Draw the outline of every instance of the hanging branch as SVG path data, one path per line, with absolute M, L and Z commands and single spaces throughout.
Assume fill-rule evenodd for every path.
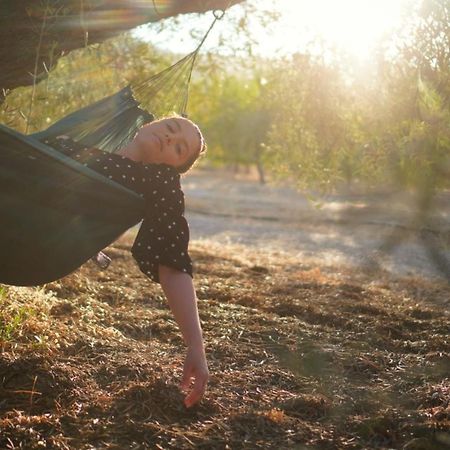
M 0 72 L 0 89 L 12 89 L 19 86 L 31 85 L 34 81 L 30 82 L 29 72 L 33 72 L 36 64 L 35 53 L 28 50 L 36 47 L 36 34 L 32 31 L 35 24 L 42 29 L 43 21 L 47 21 L 45 31 L 39 40 L 39 49 L 42 55 L 46 55 L 46 48 L 54 42 L 58 44 L 55 53 L 55 62 L 62 55 L 74 49 L 85 47 L 88 38 L 90 44 L 100 43 L 123 32 L 146 23 L 154 22 L 181 14 L 200 13 L 216 9 L 225 9 L 235 4 L 245 2 L 245 0 L 210 0 L 206 1 L 192 0 L 181 0 L 142 2 L 131 2 L 127 0 L 119 0 L 112 2 L 87 2 L 83 0 L 80 9 L 80 0 L 69 0 L 63 3 L 65 13 L 42 18 L 41 9 L 37 8 L 35 0 L 3 0 L 0 18 L 0 66 L 9 68 Z M 60 6 L 60 0 L 46 0 L 50 9 Z M 55 19 L 54 26 L 48 27 L 50 18 Z M 20 39 L 14 38 L 20 33 Z

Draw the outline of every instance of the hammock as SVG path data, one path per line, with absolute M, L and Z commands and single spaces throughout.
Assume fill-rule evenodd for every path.
M 31 135 L 31 137 L 42 142 L 49 140 L 54 140 L 57 136 L 66 135 L 88 147 L 95 147 L 106 151 L 113 152 L 123 147 L 131 140 L 141 126 L 154 120 L 155 116 L 140 108 L 138 103 L 134 98 L 131 88 L 128 86 L 118 92 L 93 104 L 71 113 L 45 130 Z
M 34 139 L 23 135 L 0 125 L 0 202 L 2 209 L 0 225 L 0 246 L 2 253 L 0 264 L 0 282 L 15 285 L 38 285 L 63 277 L 77 268 L 116 239 L 127 229 L 140 221 L 144 210 L 144 201 L 137 194 L 102 176 Z
M 187 105 L 189 84 L 197 54 L 216 21 L 222 17 L 215 14 L 214 21 L 196 49 L 176 63 L 137 86 L 127 86 L 118 92 L 95 103 L 70 114 L 43 131 L 27 136 L 0 124 L 0 204 L 2 209 L 0 224 L 0 247 L 2 254 L 0 265 L 0 283 L 15 285 L 38 285 L 53 281 L 70 273 L 114 241 L 125 231 L 140 221 L 144 213 L 144 201 L 140 196 L 53 149 L 45 143 L 58 135 L 66 135 L 85 145 L 113 152 L 127 144 L 143 124 L 152 121 L 155 116 L 140 107 L 134 95 L 157 110 L 154 99 L 166 86 L 174 95 L 177 105 L 165 103 L 163 107 L 166 111 L 177 111 L 185 116 Z

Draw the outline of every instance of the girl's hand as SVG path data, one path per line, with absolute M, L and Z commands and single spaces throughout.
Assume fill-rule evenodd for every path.
M 197 308 L 197 300 L 192 279 L 188 274 L 160 264 L 159 269 L 159 275 L 162 287 L 168 300 L 170 307 L 182 333 L 184 341 L 187 346 L 187 354 L 185 360 L 181 385 L 181 389 L 189 391 L 184 401 L 186 407 L 190 407 L 200 401 L 205 392 L 209 375 L 208 371 L 199 316 Z M 194 383 L 191 389 L 191 382 Z
M 209 374 L 205 353 L 203 345 L 197 346 L 189 346 L 188 348 L 183 370 L 183 377 L 181 383 L 181 389 L 184 391 L 189 391 L 192 381 L 194 382 L 193 387 L 185 398 L 184 403 L 187 408 L 189 408 L 201 400 L 206 390 Z

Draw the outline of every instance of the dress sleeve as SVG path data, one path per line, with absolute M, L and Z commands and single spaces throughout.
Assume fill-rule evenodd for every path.
M 132 249 L 132 253 L 141 271 L 154 281 L 159 283 L 159 264 L 164 265 L 188 274 L 192 277 L 192 262 L 188 253 L 189 237 L 189 227 L 184 215 L 184 196 L 179 183 L 179 174 L 172 174 L 169 169 L 166 176 L 161 175 L 164 171 L 157 172 L 155 177 L 159 181 L 153 185 L 145 197 L 147 204 L 146 213 Z
M 94 147 L 87 147 L 66 136 L 59 136 L 50 141 L 46 139 L 45 143 L 51 146 L 67 156 L 113 181 L 133 191 L 142 196 L 144 196 L 146 184 L 150 181 L 141 164 L 115 153 L 109 153 Z

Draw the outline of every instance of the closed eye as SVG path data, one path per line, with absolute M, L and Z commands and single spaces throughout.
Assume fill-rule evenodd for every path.
M 174 128 L 170 125 L 170 123 L 165 124 L 167 125 L 167 127 L 172 134 L 174 132 Z

